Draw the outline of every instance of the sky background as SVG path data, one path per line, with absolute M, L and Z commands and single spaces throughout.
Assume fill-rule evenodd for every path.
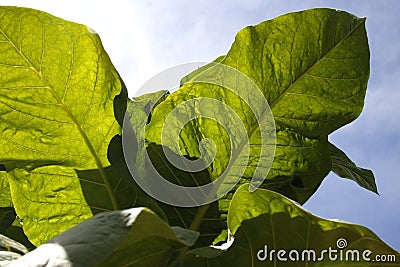
M 313 213 L 324 218 L 339 219 L 363 225 L 369 228 L 395 249 L 400 250 L 400 117 L 400 15 L 400 1 L 394 0 L 377 1 L 367 0 L 303 1 L 250 0 L 230 1 L 226 0 L 186 1 L 182 0 L 150 1 L 120 0 L 116 1 L 74 0 L 65 1 L 45 0 L 0 0 L 0 5 L 13 5 L 29 7 L 42 10 L 65 19 L 88 25 L 101 36 L 104 46 L 128 87 L 131 97 L 151 77 L 169 67 L 184 63 L 200 61 L 209 62 L 228 51 L 236 33 L 246 25 L 253 25 L 286 13 L 316 7 L 329 7 L 350 12 L 360 17 L 367 17 L 367 29 L 371 52 L 371 74 L 363 113 L 356 121 L 330 135 L 330 141 L 342 149 L 359 166 L 372 169 L 375 175 L 380 196 L 363 189 L 353 182 L 330 174 L 325 180 L 315 195 L 303 206 Z

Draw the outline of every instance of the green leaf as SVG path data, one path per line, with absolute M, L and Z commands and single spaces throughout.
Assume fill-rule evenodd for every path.
M 259 189 L 253 192 L 249 192 L 249 185 L 243 185 L 236 192 L 231 202 L 228 217 L 228 225 L 234 236 L 234 241 L 231 247 L 220 256 L 214 255 L 209 251 L 198 252 L 193 255 L 190 251 L 186 258 L 184 266 L 288 266 L 376 266 L 376 262 L 365 262 L 362 258 L 362 251 L 369 250 L 373 253 L 369 256 L 372 260 L 377 255 L 394 255 L 398 258 L 396 262 L 383 263 L 379 266 L 397 266 L 400 260 L 400 254 L 382 241 L 375 234 L 365 227 L 335 220 L 326 220 L 313 215 L 288 198 L 269 190 Z M 330 260 L 327 251 L 320 261 L 310 259 L 293 261 L 289 257 L 289 252 L 296 249 L 301 257 L 304 250 L 312 250 L 316 252 L 316 259 L 320 258 L 322 250 L 330 248 L 337 251 L 333 255 L 340 256 L 341 249 L 344 261 L 336 260 Z M 359 250 L 360 262 L 345 262 L 346 253 L 351 256 L 349 250 Z M 287 261 L 279 261 L 276 254 L 280 250 L 285 250 Z M 345 240 L 348 244 L 342 248 L 337 245 L 339 239 Z M 258 259 L 257 254 L 262 257 L 268 257 L 263 261 Z M 272 250 L 275 250 L 271 261 L 269 257 Z M 266 248 L 267 254 L 263 253 Z
M 276 148 L 274 162 L 263 186 L 284 194 L 301 203 L 305 202 L 314 192 L 331 169 L 328 134 L 357 118 L 362 109 L 369 75 L 369 50 L 365 26 L 365 19 L 356 17 L 348 13 L 330 9 L 313 9 L 289 14 L 245 28 L 238 33 L 230 50 L 220 63 L 234 68 L 246 75 L 258 86 L 271 108 L 275 120 L 276 130 Z M 269 147 L 270 143 L 262 143 L 260 136 L 260 125 L 267 124 L 270 116 L 255 92 L 248 92 L 249 87 L 241 87 L 240 81 L 236 86 L 254 106 L 249 107 L 242 98 L 225 88 L 215 85 L 218 81 L 232 82 L 235 77 L 230 76 L 214 64 L 203 69 L 190 76 L 189 82 L 183 85 L 154 109 L 152 122 L 147 126 L 146 137 L 150 142 L 167 146 L 174 152 L 197 158 L 201 157 L 200 141 L 207 138 L 214 141 L 216 154 L 214 159 L 208 170 L 213 181 L 225 173 L 230 177 L 242 176 L 242 184 L 252 179 L 258 164 L 263 165 L 267 160 L 260 160 L 260 150 Z M 170 121 L 183 121 L 189 113 L 200 114 L 212 109 L 220 121 L 204 118 L 192 120 L 183 127 L 179 135 L 179 147 L 162 143 L 161 134 L 167 116 L 172 116 Z M 229 106 L 243 123 L 250 141 L 249 147 L 244 144 L 248 137 L 235 133 L 238 126 L 223 110 L 211 105 L 200 105 L 190 108 L 182 108 L 182 112 L 170 113 L 186 101 L 201 98 L 215 99 Z M 245 149 L 250 149 L 250 160 L 244 163 L 241 155 Z M 255 119 L 252 110 L 262 111 L 260 124 Z M 246 172 L 242 175 L 235 169 L 243 165 L 247 166 Z M 175 140 L 174 132 L 166 133 L 166 140 Z M 222 125 L 233 125 L 227 131 Z M 193 79 L 207 81 L 209 83 L 197 82 Z M 206 153 L 205 160 L 213 156 Z M 255 177 L 261 179 L 266 177 Z
M 146 207 L 150 209 L 163 219 L 167 220 L 166 216 L 155 200 L 144 192 L 135 182 L 126 164 L 122 144 L 122 135 L 117 135 L 112 138 L 109 145 L 107 156 L 112 166 L 124 180 L 129 187 L 131 194 L 135 196 L 135 198 L 132 204 L 133 207 Z M 146 124 L 147 120 L 146 106 L 153 99 L 157 99 L 163 96 L 167 92 L 161 91 L 153 94 L 144 95 L 133 100 L 126 99 L 122 99 L 122 101 L 126 101 L 125 110 L 121 110 L 120 114 L 116 117 L 119 123 L 122 127 L 124 120 L 125 114 L 132 114 L 133 116 L 131 123 L 141 124 L 142 123 Z M 138 145 L 135 140 L 130 139 L 126 148 L 129 149 L 135 154 L 137 153 Z M 127 107 L 132 112 L 127 113 Z M 121 106 L 121 103 L 114 105 L 116 106 Z M 134 171 L 136 171 L 135 167 Z
M 184 84 L 197 79 L 196 78 L 196 77 L 211 67 L 212 67 L 216 64 L 213 63 L 221 63 L 223 60 L 225 56 L 226 55 L 221 55 L 223 56 L 220 56 L 210 63 L 200 67 L 197 69 L 193 71 L 181 79 L 180 84 L 180 86 L 184 85 Z
M 0 207 L 12 207 L 13 205 L 10 190 L 10 186 L 9 184 L 7 172 L 3 171 L 0 171 Z
M 137 265 L 148 266 L 165 266 L 170 259 L 180 248 L 193 245 L 196 241 L 198 237 L 198 233 L 181 228 L 170 228 L 170 226 L 156 216 L 151 211 L 144 209 L 138 216 L 131 228 L 124 241 L 115 248 L 107 259 L 98 266 L 133 266 Z
M 192 173 L 181 170 L 168 162 L 163 153 L 162 147 L 151 144 L 147 148 L 152 164 L 155 164 L 156 169 L 164 178 L 173 183 L 184 186 L 195 186 L 199 184 L 205 184 L 211 181 L 207 171 Z M 201 233 L 195 247 L 204 246 L 209 244 L 220 234 L 222 230 L 226 228 L 226 213 L 224 208 L 217 202 L 213 202 L 206 211 L 199 224 L 195 229 Z M 199 207 L 178 207 L 170 205 L 157 201 L 158 204 L 165 213 L 170 225 L 175 225 L 189 229 L 193 229 L 193 223 L 199 210 Z M 148 173 L 149 180 L 153 176 Z
M 16 218 L 16 214 L 14 209 L 11 207 L 1 207 L 0 210 L 0 234 L 4 234 L 5 231 L 12 225 Z
M 332 171 L 342 178 L 346 178 L 354 181 L 362 187 L 375 193 L 378 194 L 377 186 L 376 186 L 374 174 L 371 170 L 361 168 L 356 166 L 355 163 L 350 160 L 345 153 L 334 145 L 330 143 L 330 148 L 332 164 Z
M 179 184 L 187 186 L 193 186 L 197 183 L 204 184 L 210 181 L 210 179 L 207 171 L 196 173 L 185 172 L 168 163 L 162 152 L 162 148 L 153 144 L 146 145 L 144 138 L 144 128 L 148 122 L 152 117 L 151 113 L 153 106 L 163 102 L 167 93 L 165 90 L 139 96 L 129 101 L 128 106 L 126 126 L 125 130 L 130 132 L 125 133 L 124 140 L 125 149 L 129 150 L 132 157 L 124 157 L 122 145 L 122 136 L 117 136 L 112 139 L 109 148 L 108 157 L 113 167 L 115 168 L 131 187 L 136 196 L 134 206 L 143 206 L 148 207 L 154 211 L 171 225 L 189 228 L 199 208 L 182 208 L 169 205 L 154 199 L 141 189 L 135 181 L 133 177 L 144 176 L 144 179 L 151 179 L 154 173 L 143 167 L 148 163 L 143 156 L 146 149 L 152 162 L 156 164 L 156 170 L 164 177 L 170 181 Z M 225 217 L 219 213 L 218 203 L 213 203 L 203 218 L 204 220 L 199 229 L 201 233 L 195 246 L 203 246 L 211 243 L 214 238 L 219 234 L 222 229 L 226 228 Z M 128 169 L 126 161 L 131 161 L 131 171 Z M 127 127 L 129 122 L 131 127 Z
M 43 12 L 25 8 L 9 7 L 0 7 L 0 89 L 0 146 L 2 150 L 0 161 L 7 169 L 12 198 L 16 212 L 23 222 L 24 231 L 32 242 L 38 245 L 98 212 L 127 207 L 133 200 L 121 179 L 110 167 L 107 157 L 108 144 L 113 136 L 120 133 L 121 129 L 114 117 L 113 99 L 119 94 L 125 95 L 120 79 L 102 45 L 99 36 L 86 26 L 66 21 Z
M 16 266 L 45 266 L 38 263 L 51 263 L 55 266 L 93 267 L 102 266 L 166 266 L 171 257 L 181 248 L 193 245 L 199 233 L 179 228 L 172 228 L 151 211 L 145 208 L 133 208 L 126 210 L 101 213 L 81 223 L 56 237 L 14 262 Z

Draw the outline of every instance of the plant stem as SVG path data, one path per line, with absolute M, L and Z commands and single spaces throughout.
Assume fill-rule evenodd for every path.
M 204 217 L 208 210 L 211 204 L 212 203 L 209 203 L 200 207 L 199 208 L 189 228 L 189 230 L 198 231 L 199 228 L 202 222 Z

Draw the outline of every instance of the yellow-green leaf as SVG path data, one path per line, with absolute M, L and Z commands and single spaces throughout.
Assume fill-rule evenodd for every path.
M 331 160 L 327 135 L 357 118 L 363 107 L 367 83 L 369 76 L 369 49 L 364 20 L 346 12 L 330 9 L 311 9 L 300 12 L 290 13 L 254 26 L 246 27 L 238 33 L 232 46 L 226 56 L 216 59 L 219 63 L 234 68 L 251 79 L 255 83 L 270 106 L 276 124 L 276 148 L 274 161 L 267 177 L 255 177 L 259 179 L 267 178 L 263 186 L 284 194 L 301 203 L 305 202 L 315 191 L 323 179 L 331 169 Z M 256 172 L 256 166 L 267 168 L 270 155 L 262 155 L 261 148 L 267 149 L 272 143 L 262 141 L 259 127 L 270 120 L 269 110 L 264 108 L 264 104 L 255 90 L 238 81 L 236 85 L 241 96 L 217 84 L 227 84 L 236 78 L 214 64 L 199 70 L 182 80 L 186 83 L 154 109 L 152 122 L 147 126 L 146 138 L 151 142 L 167 146 L 175 152 L 192 157 L 201 157 L 200 142 L 204 139 L 212 139 L 216 147 L 215 157 L 208 170 L 214 181 L 224 173 L 230 177 L 242 176 L 241 184 L 250 180 Z M 219 121 L 206 118 L 194 119 L 185 125 L 179 134 L 179 148 L 162 142 L 161 132 L 168 117 L 173 121 L 184 121 L 190 112 L 200 116 L 211 110 Z M 227 115 L 226 110 L 213 105 L 201 105 L 199 101 L 205 98 L 216 100 L 230 107 L 243 123 L 248 136 L 235 132 L 239 125 L 232 123 L 232 115 Z M 250 149 L 250 156 L 247 162 L 240 158 L 245 149 Z M 263 110 L 258 122 L 253 114 L 254 110 Z M 174 140 L 173 132 L 165 132 L 166 140 Z M 243 175 L 235 170 L 244 165 L 248 167 Z M 249 108 L 246 102 L 257 103 Z M 225 124 L 233 127 L 228 129 L 224 128 Z M 250 146 L 245 145 L 248 137 Z M 182 112 L 175 112 L 181 106 Z M 194 104 L 189 108 L 189 102 Z M 207 161 L 207 155 L 202 157 Z
M 1 149 L 0 162 L 5 165 L 8 173 L 12 198 L 16 212 L 23 222 L 25 232 L 31 241 L 37 245 L 100 211 L 116 209 L 120 206 L 127 206 L 129 199 L 117 191 L 124 190 L 119 177 L 114 174 L 107 159 L 107 150 L 110 139 L 121 131 L 114 115 L 113 99 L 122 91 L 120 79 L 101 43 L 99 36 L 86 26 L 66 21 L 43 12 L 25 8 L 11 7 L 0 7 L 0 145 Z

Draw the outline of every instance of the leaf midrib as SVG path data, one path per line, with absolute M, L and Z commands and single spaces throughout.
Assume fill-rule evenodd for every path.
M 314 68 L 329 54 L 335 49 L 340 46 L 340 44 L 346 40 L 358 29 L 360 25 L 362 25 L 365 20 L 361 18 L 361 21 L 341 40 L 328 51 L 326 53 L 323 57 L 319 58 L 316 62 L 301 75 L 285 89 L 282 93 L 271 105 L 270 104 L 271 111 L 278 102 L 285 96 L 289 93 L 290 89 L 293 87 L 301 80 L 307 75 L 309 75 L 309 72 Z M 325 77 L 320 77 L 323 78 L 328 79 Z
M 359 26 L 362 25 L 365 20 L 363 18 L 348 34 L 328 51 L 326 52 L 324 56 L 320 58 L 310 67 L 285 89 L 279 97 L 275 100 L 273 102 L 270 106 L 271 113 L 273 114 L 273 109 L 276 105 L 283 97 L 287 95 L 291 88 L 292 88 L 306 75 L 314 68 L 329 54 L 336 48 L 345 40 L 358 29 Z M 258 124 L 255 124 L 250 130 L 248 135 L 250 140 L 255 132 L 258 128 Z M 262 121 L 269 112 L 267 109 L 260 117 L 260 121 Z M 238 151 L 242 151 L 246 142 L 242 142 L 239 146 L 237 150 Z M 235 153 L 233 162 L 235 162 L 240 152 L 239 153 Z M 235 67 L 238 69 L 239 65 Z
M 82 137 L 91 155 L 94 160 L 101 177 L 102 177 L 104 184 L 103 184 L 106 189 L 111 201 L 114 211 L 119 209 L 116 197 L 114 193 L 110 182 L 105 172 L 101 162 L 95 150 L 86 133 L 80 125 L 77 119 L 69 109 L 62 99 L 58 96 L 54 90 L 54 88 L 43 76 L 41 70 L 36 69 L 32 63 L 0 27 L 0 33 L 5 37 L 7 41 L 22 58 L 28 65 L 29 68 L 35 72 L 38 77 L 46 86 L 52 95 L 64 110 L 75 126 Z M 39 67 L 42 68 L 42 62 Z M 44 52 L 42 50 L 42 58 Z
M 361 19 L 361 21 L 356 25 L 354 27 L 349 33 L 345 35 L 343 39 L 341 40 L 328 51 L 311 66 L 283 91 L 281 95 L 275 100 L 273 102 L 270 106 L 271 113 L 273 114 L 272 110 L 279 101 L 286 95 L 287 95 L 291 88 L 292 88 L 306 75 L 321 62 L 321 60 L 325 59 L 327 55 L 328 55 L 344 41 L 356 31 L 363 23 L 366 19 Z M 200 225 L 201 222 L 205 213 L 209 207 L 209 205 L 205 205 L 200 207 L 192 223 L 193 224 Z M 238 147 L 236 151 L 240 151 L 232 155 L 233 163 L 228 165 L 227 168 L 231 168 L 235 163 L 238 157 L 246 144 L 246 142 L 242 142 Z M 250 128 L 248 135 L 250 140 L 258 128 L 258 124 L 256 124 Z M 268 109 L 262 113 L 260 117 L 260 121 L 264 120 L 265 116 L 269 114 Z M 224 179 L 224 177 L 217 179 L 221 181 L 218 185 L 221 184 Z M 191 230 L 197 230 L 198 226 L 194 228 L 190 227 Z M 238 65 L 236 65 L 236 69 L 240 69 Z M 200 215 L 203 214 L 203 216 Z

